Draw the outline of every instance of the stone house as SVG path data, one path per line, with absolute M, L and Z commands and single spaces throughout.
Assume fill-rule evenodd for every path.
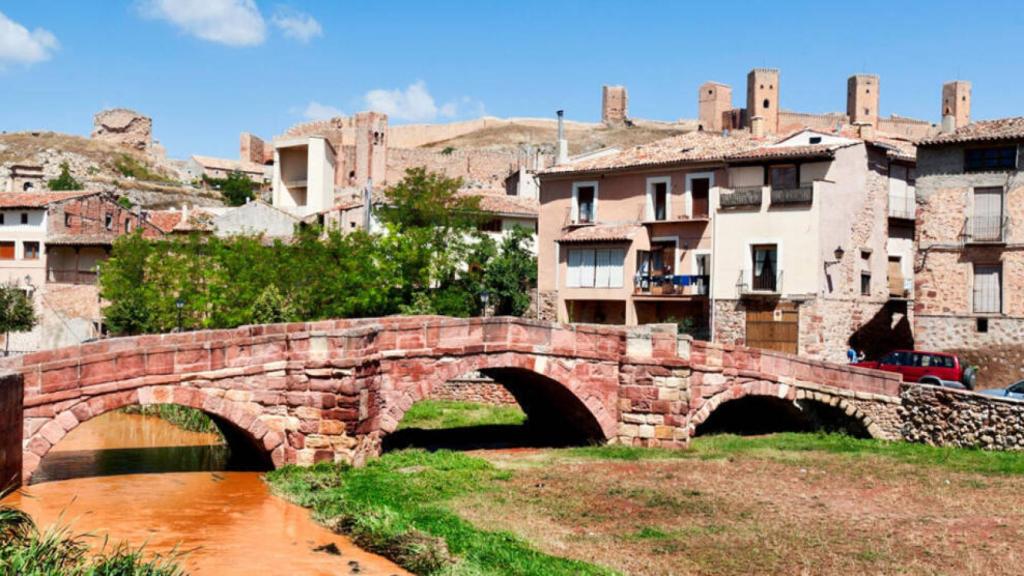
M 914 147 L 903 141 L 877 138 L 868 139 L 804 130 L 772 143 L 726 157 L 728 186 L 718 187 L 713 221 L 712 320 L 714 340 L 794 353 L 841 363 L 851 346 L 873 357 L 895 348 L 912 344 L 908 304 L 912 297 L 913 253 L 913 215 L 906 213 L 908 187 L 913 187 Z
M 918 245 L 915 314 L 915 334 L 918 348 L 958 352 L 969 362 L 980 366 L 979 386 L 1004 386 L 1024 377 L 1024 263 L 1024 137 L 1024 117 L 965 123 L 967 117 L 944 105 L 946 132 L 919 142 L 917 188 Z
M 224 179 L 233 173 L 240 173 L 253 182 L 259 184 L 261 189 L 269 186 L 272 178 L 272 167 L 254 163 L 228 159 L 197 155 L 192 155 L 186 165 L 186 172 L 195 179 L 207 178 Z

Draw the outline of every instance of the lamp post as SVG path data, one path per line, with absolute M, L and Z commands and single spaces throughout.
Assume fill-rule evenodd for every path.
M 482 314 L 484 317 L 488 317 L 489 296 L 489 292 L 485 289 L 480 293 L 480 297 L 483 309 Z
M 185 303 L 183 299 L 179 296 L 176 300 L 175 304 L 177 311 L 177 332 L 183 332 L 182 321 L 182 313 Z

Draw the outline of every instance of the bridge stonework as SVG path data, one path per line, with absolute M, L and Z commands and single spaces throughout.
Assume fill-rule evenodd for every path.
M 383 437 L 396 430 L 405 412 L 443 382 L 476 371 L 506 386 L 531 418 L 557 432 L 571 429 L 594 441 L 649 446 L 685 446 L 697 427 L 725 402 L 752 395 L 829 405 L 858 420 L 873 437 L 900 438 L 900 381 L 897 375 L 807 360 L 779 353 L 698 342 L 677 334 L 674 324 L 629 327 L 554 324 L 515 318 L 390 317 L 286 324 L 111 339 L 6 359 L 0 366 L 21 374 L 24 385 L 22 477 L 27 480 L 53 445 L 84 421 L 127 405 L 173 403 L 201 409 L 277 466 L 287 463 L 306 465 L 326 460 L 358 464 L 380 453 Z

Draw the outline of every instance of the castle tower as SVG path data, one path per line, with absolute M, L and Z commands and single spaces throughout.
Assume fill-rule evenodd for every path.
M 388 122 L 386 114 L 375 112 L 360 112 L 355 115 L 355 179 L 359 186 L 364 185 L 368 179 L 373 179 L 375 187 L 380 187 L 385 183 L 388 131 Z
M 748 121 L 757 116 L 764 119 L 764 129 L 766 134 L 775 134 L 778 130 L 779 96 L 779 73 L 778 69 L 756 68 L 748 72 L 747 83 L 747 115 Z
M 628 118 L 628 98 L 625 86 L 613 86 L 605 85 L 602 89 L 602 122 L 606 124 L 615 124 L 622 123 Z
M 699 116 L 699 124 L 701 129 L 706 131 L 719 132 L 726 128 L 732 128 L 731 123 L 727 125 L 723 120 L 723 116 L 732 109 L 732 95 L 730 86 L 716 82 L 706 82 L 699 87 L 698 92 Z
M 970 123 L 971 94 L 971 83 L 968 81 L 958 81 L 949 82 L 944 84 L 942 90 L 942 117 L 950 116 L 953 118 L 954 128 L 959 128 Z
M 248 132 L 242 132 L 240 135 L 240 160 L 244 162 L 249 162 L 259 164 L 266 164 L 268 159 L 267 154 L 268 150 L 271 152 L 270 160 L 272 160 L 272 147 L 268 149 L 264 141 L 258 137 Z
M 847 89 L 847 113 L 850 124 L 868 124 L 877 127 L 880 95 L 879 77 L 876 75 L 858 74 L 849 77 Z

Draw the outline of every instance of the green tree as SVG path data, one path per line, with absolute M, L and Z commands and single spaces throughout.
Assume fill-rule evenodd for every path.
M 51 190 L 58 191 L 68 191 L 81 190 L 85 187 L 71 175 L 69 165 L 66 161 L 61 164 L 61 174 L 56 178 L 48 181 L 48 186 Z
M 266 287 L 255 300 L 252 307 L 252 322 L 258 324 L 264 324 L 286 322 L 292 320 L 292 311 L 288 301 L 272 283 Z
M 155 327 L 152 321 L 153 292 L 155 288 L 148 281 L 147 270 L 151 265 L 148 258 L 156 252 L 155 245 L 144 239 L 139 231 L 135 233 L 119 237 L 114 243 L 112 257 L 102 265 L 99 276 L 100 296 L 110 303 L 104 309 L 105 322 L 109 330 L 116 334 L 137 334 L 150 331 Z
M 533 232 L 524 227 L 516 226 L 502 240 L 500 253 L 487 264 L 485 284 L 489 292 L 495 314 L 521 316 L 528 311 L 531 299 L 530 295 L 536 286 L 537 276 L 536 258 L 531 250 L 533 239 Z
M 10 332 L 24 332 L 32 330 L 36 324 L 37 320 L 31 300 L 23 290 L 12 284 L 2 284 L 0 288 L 0 328 L 5 334 L 5 356 L 9 354 Z
M 204 175 L 204 181 L 213 187 L 219 190 L 227 203 L 231 206 L 240 206 L 255 198 L 255 192 L 257 184 L 244 174 L 237 171 L 233 171 L 225 178 L 221 179 L 206 177 Z

